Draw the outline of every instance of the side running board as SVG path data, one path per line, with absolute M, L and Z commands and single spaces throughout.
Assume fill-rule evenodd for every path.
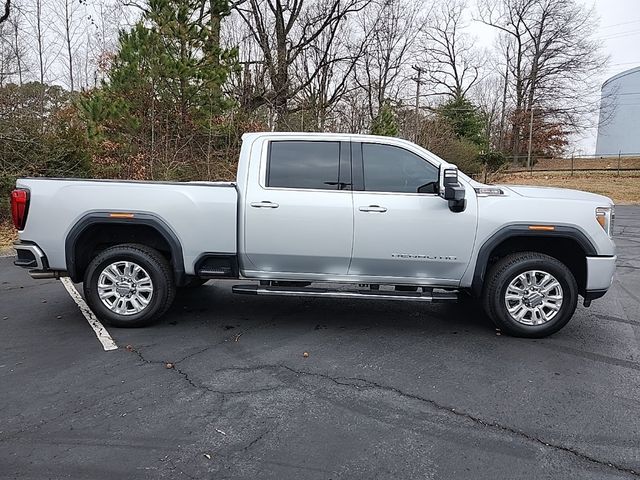
M 426 293 L 418 292 L 393 291 L 375 290 L 340 290 L 320 288 L 302 287 L 283 287 L 255 285 L 251 284 L 249 285 L 236 285 L 232 287 L 233 293 L 241 294 L 275 296 L 315 297 L 336 298 L 366 298 L 390 300 L 431 302 L 448 302 L 455 301 L 459 298 L 456 292 L 436 292 L 430 291 Z

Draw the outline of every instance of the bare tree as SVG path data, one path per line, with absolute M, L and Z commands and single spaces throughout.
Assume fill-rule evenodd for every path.
M 74 90 L 74 80 L 73 65 L 72 42 L 72 38 L 71 33 L 73 17 L 73 11 L 70 7 L 70 0 L 64 0 L 64 23 L 65 43 L 67 51 L 68 59 L 68 63 L 69 83 L 71 92 L 75 91 Z
M 23 49 L 21 44 L 20 33 L 20 17 L 15 14 L 13 18 L 10 22 L 13 32 L 13 47 L 16 63 L 18 79 L 18 84 L 21 85 L 23 84 L 23 78 L 24 62 Z
M 583 125 L 586 114 L 597 110 L 597 102 L 585 102 L 585 98 L 597 90 L 595 79 L 605 66 L 606 60 L 600 53 L 600 46 L 591 36 L 594 29 L 594 12 L 573 0 L 480 0 L 481 21 L 496 28 L 502 33 L 504 46 L 509 49 L 505 59 L 508 67 L 513 113 L 511 117 L 511 147 L 513 155 L 522 154 L 525 134 L 536 123 L 540 125 L 550 122 L 561 124 L 566 131 L 574 130 Z
M 360 17 L 361 28 L 368 41 L 358 61 L 354 77 L 355 84 L 366 93 L 367 108 L 370 120 L 376 117 L 379 107 L 388 99 L 399 100 L 403 89 L 410 76 L 408 71 L 417 37 L 420 30 L 420 14 L 422 2 L 410 2 L 403 0 L 383 0 L 373 3 L 366 15 Z
M 8 19 L 10 14 L 11 6 L 11 0 L 5 0 L 4 11 L 2 15 L 0 17 L 0 23 L 2 23 Z
M 48 6 L 52 11 L 53 21 L 51 25 L 57 36 L 55 40 L 57 45 L 60 49 L 58 53 L 64 60 L 64 64 L 63 68 L 65 73 L 67 87 L 73 92 L 76 88 L 78 83 L 76 77 L 78 73 L 76 67 L 83 54 L 81 51 L 88 47 L 84 45 L 86 27 L 85 18 L 85 4 L 75 0 L 51 0 Z
M 481 112 L 484 123 L 484 137 L 488 139 L 491 146 L 496 147 L 500 149 L 501 136 L 500 123 L 502 119 L 504 80 L 501 75 L 492 75 L 484 77 L 477 82 L 473 91 L 473 100 Z
M 424 35 L 427 70 L 427 79 L 437 95 L 443 91 L 447 95 L 457 99 L 465 96 L 480 78 L 480 71 L 484 62 L 483 55 L 473 46 L 473 42 L 464 31 L 465 25 L 462 17 L 467 9 L 467 0 L 452 0 L 440 3 L 428 16 L 427 27 L 423 29 Z
M 349 14 L 362 10 L 370 0 L 332 0 L 328 2 L 318 1 L 306 4 L 303 0 L 293 0 L 286 2 L 279 0 L 244 0 L 234 7 L 241 17 L 248 26 L 255 41 L 260 48 L 270 85 L 270 90 L 263 100 L 269 103 L 275 114 L 275 127 L 282 130 L 287 129 L 287 118 L 289 111 L 289 100 L 315 79 L 319 69 L 302 83 L 293 85 L 291 81 L 291 67 L 303 53 L 315 46 L 318 38 L 323 34 L 328 35 L 321 57 L 320 67 L 331 62 L 330 53 L 339 26 Z
M 255 40 L 250 28 L 244 21 L 237 12 L 233 11 L 231 15 L 225 19 L 221 26 L 221 41 L 225 48 L 237 48 L 240 68 L 230 73 L 225 92 L 237 100 L 241 114 L 246 115 L 251 112 L 255 118 L 258 114 L 258 109 L 262 106 L 267 104 L 268 84 L 268 76 L 260 47 Z
M 353 43 L 349 45 L 349 25 L 346 21 L 342 23 L 334 40 L 329 31 L 322 33 L 307 52 L 299 57 L 299 61 L 294 64 L 296 83 L 304 86 L 295 100 L 299 108 L 303 108 L 308 119 L 302 129 L 324 131 L 330 115 L 345 95 L 354 88 L 352 77 L 357 62 L 361 57 L 367 41 L 366 37 L 353 39 Z
M 10 19 L 8 22 L 10 11 L 10 1 L 5 2 L 5 11 L 1 18 L 0 27 L 0 87 L 5 85 L 5 82 L 10 81 L 14 76 L 20 72 L 21 68 L 17 52 L 17 40 L 16 42 L 17 23 Z
M 35 31 L 36 35 L 37 49 L 38 60 L 39 70 L 39 80 L 41 84 L 44 84 L 45 69 L 44 64 L 43 37 L 43 28 L 42 24 L 43 8 L 42 0 L 35 0 L 36 6 Z

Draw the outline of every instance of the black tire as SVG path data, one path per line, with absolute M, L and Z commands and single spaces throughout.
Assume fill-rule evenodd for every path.
M 513 336 L 531 338 L 542 338 L 557 332 L 566 325 L 571 318 L 576 308 L 578 299 L 578 289 L 576 281 L 570 270 L 560 261 L 550 256 L 535 252 L 519 252 L 504 257 L 497 261 L 490 269 L 485 279 L 485 287 L 483 291 L 483 306 L 487 314 L 498 328 L 503 332 Z M 533 270 L 537 270 L 551 274 L 558 282 L 562 289 L 562 304 L 556 314 L 549 320 L 539 325 L 526 325 L 513 318 L 508 311 L 505 294 L 511 281 L 521 274 Z
M 105 323 L 118 327 L 140 327 L 150 325 L 161 317 L 171 305 L 175 297 L 176 290 L 172 271 L 167 259 L 156 250 L 146 246 L 137 244 L 123 244 L 105 249 L 92 260 L 86 270 L 83 285 L 86 302 L 99 319 Z M 116 313 L 108 308 L 99 297 L 98 290 L 98 279 L 105 268 L 111 264 L 119 261 L 127 261 L 135 263 L 145 270 L 152 282 L 153 292 L 147 305 L 140 312 L 126 315 Z

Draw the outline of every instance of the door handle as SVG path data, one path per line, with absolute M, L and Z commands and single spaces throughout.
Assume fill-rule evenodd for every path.
M 383 213 L 387 211 L 387 208 L 376 205 L 371 205 L 367 206 L 363 206 L 359 207 L 359 210 L 363 212 L 372 212 Z
M 254 202 L 250 203 L 251 207 L 258 208 L 278 208 L 279 204 L 271 202 L 272 201 L 263 201 L 261 202 Z

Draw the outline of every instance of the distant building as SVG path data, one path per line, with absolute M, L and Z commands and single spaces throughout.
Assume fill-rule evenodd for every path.
M 640 154 L 640 66 L 616 75 L 605 81 L 602 87 L 602 98 L 597 138 L 596 155 L 600 156 Z

